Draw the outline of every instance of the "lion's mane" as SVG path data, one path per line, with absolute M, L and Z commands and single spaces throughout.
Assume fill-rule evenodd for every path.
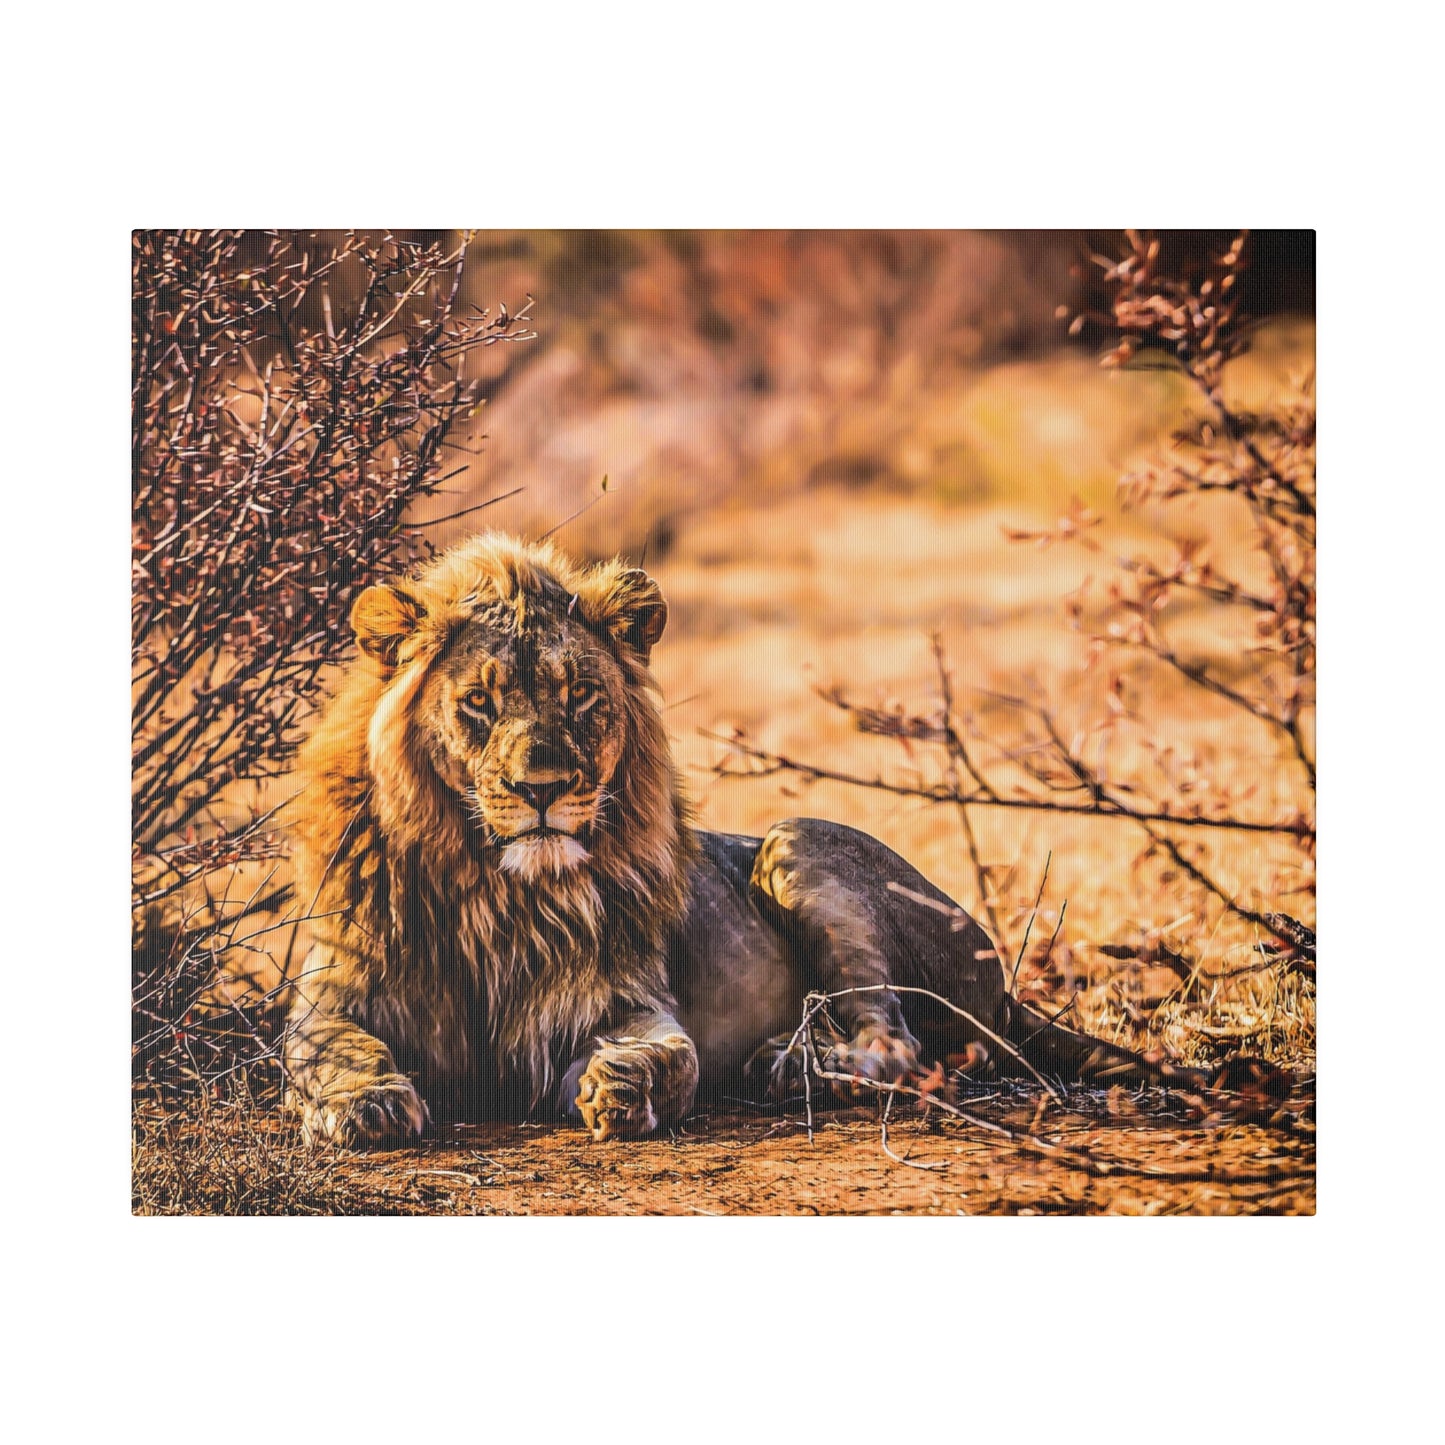
M 410 611 L 395 647 L 367 647 L 363 620 L 354 615 L 365 650 L 350 667 L 300 756 L 292 828 L 300 894 L 326 962 L 298 986 L 389 1042 L 401 1068 L 415 1069 L 430 1102 L 452 1097 L 465 1110 L 523 1112 L 537 1105 L 612 1012 L 669 998 L 663 963 L 665 936 L 683 915 L 693 839 L 646 661 L 648 649 L 629 637 L 627 625 L 643 575 L 616 562 L 580 568 L 550 546 L 484 533 L 441 555 L 397 587 L 395 605 Z M 585 865 L 523 876 L 483 845 L 462 798 L 443 783 L 429 759 L 429 738 L 415 706 L 428 671 L 476 609 L 513 607 L 519 632 L 552 614 L 580 618 L 621 667 L 622 687 L 611 700 L 611 727 L 623 730 L 622 751 Z

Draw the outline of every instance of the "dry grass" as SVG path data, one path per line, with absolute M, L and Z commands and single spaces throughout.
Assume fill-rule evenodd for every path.
M 237 1097 L 223 1103 L 200 1098 L 184 1111 L 152 1111 L 138 1105 L 133 1118 L 132 1159 L 132 1210 L 137 1215 L 323 1215 L 391 1213 L 385 1193 L 374 1188 L 338 1150 L 304 1145 L 298 1131 L 269 1108 L 255 1102 L 243 1087 Z

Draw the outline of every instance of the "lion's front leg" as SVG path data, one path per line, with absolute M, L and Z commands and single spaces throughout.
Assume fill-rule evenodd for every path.
M 698 1084 L 698 1059 L 694 1044 L 670 1014 L 660 1012 L 632 1017 L 624 1022 L 617 1033 L 599 1038 L 597 1048 L 582 1066 L 574 1102 L 594 1140 L 643 1136 L 681 1120 L 692 1106 Z
M 284 1058 L 290 1085 L 288 1100 L 301 1111 L 303 1135 L 309 1141 L 322 1138 L 363 1147 L 402 1142 L 423 1133 L 429 1123 L 428 1110 L 410 1079 L 399 1071 L 387 1046 L 340 1012 L 334 992 L 323 986 L 295 1004 L 288 1027 Z

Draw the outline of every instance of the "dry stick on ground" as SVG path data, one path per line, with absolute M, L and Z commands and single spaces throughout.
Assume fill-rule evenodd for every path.
M 913 994 L 931 999 L 941 1004 L 985 1034 L 1007 1053 L 1025 1067 L 1048 1095 L 1061 1104 L 1062 1097 L 1046 1078 L 1033 1067 L 1014 1046 L 957 1004 L 943 996 L 927 989 L 891 984 L 857 985 L 823 995 L 810 994 L 808 998 L 821 997 L 824 1002 L 854 994 L 884 992 Z M 805 1012 L 804 1024 L 810 1024 L 812 1015 Z M 908 891 L 900 888 L 899 893 Z
M 882 986 L 871 986 L 828 993 L 810 993 L 805 997 L 803 1017 L 787 1049 L 802 1043 L 808 1142 L 815 1142 L 810 1074 L 828 1082 L 868 1088 L 885 1097 L 888 1109 L 893 1096 L 901 1095 L 1026 1148 L 1063 1161 L 1095 1178 L 1126 1176 L 1173 1182 L 1212 1182 L 1229 1185 L 1268 1184 L 1280 1182 L 1278 1173 L 1241 1173 L 1211 1169 L 1187 1170 L 1163 1170 L 1134 1165 L 1120 1160 L 1100 1159 L 1089 1151 L 1075 1146 L 1053 1143 L 1032 1132 L 1014 1130 L 971 1113 L 925 1090 L 906 1084 L 881 1081 L 825 1068 L 813 1037 L 813 1021 L 832 999 Z M 887 1145 L 885 1114 L 882 1139 L 884 1152 L 897 1162 L 916 1167 L 946 1169 L 948 1164 L 927 1165 L 899 1158 Z M 899 992 L 921 993 L 936 999 L 940 996 L 921 989 L 895 989 Z M 939 1000 L 977 1024 L 975 1020 L 943 998 Z M 1049 1088 L 1056 1100 L 1060 1097 Z
M 898 1164 L 926 1171 L 938 1171 L 947 1169 L 947 1162 L 930 1162 L 914 1161 L 909 1158 L 896 1154 L 888 1145 L 888 1123 L 895 1094 L 889 1092 L 886 1096 L 880 1122 L 880 1141 L 883 1152 Z
M 478 1177 L 459 1170 L 430 1168 L 428 1169 L 414 1169 L 411 1177 L 432 1176 L 462 1179 L 472 1188 L 482 1188 L 482 1182 Z

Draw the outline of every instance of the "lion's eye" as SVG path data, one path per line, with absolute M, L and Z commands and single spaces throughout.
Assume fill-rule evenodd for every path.
M 461 709 L 470 715 L 483 718 L 491 718 L 493 711 L 493 701 L 490 692 L 482 688 L 472 688 L 461 697 Z
M 576 681 L 569 689 L 569 705 L 574 716 L 579 716 L 595 704 L 601 695 L 599 688 L 590 682 Z

